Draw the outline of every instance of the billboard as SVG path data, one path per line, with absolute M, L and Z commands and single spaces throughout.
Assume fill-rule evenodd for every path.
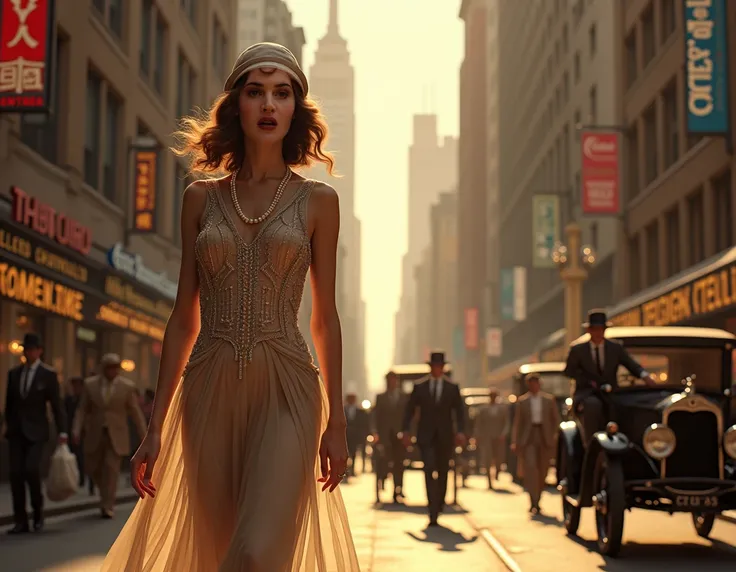
M 729 103 L 726 0 L 684 0 L 685 56 L 687 131 L 692 134 L 713 135 L 721 135 L 730 133 Z
M 137 151 L 135 155 L 136 174 L 135 183 L 133 229 L 136 233 L 150 233 L 155 232 L 156 190 L 157 151 Z
M 477 350 L 479 343 L 479 313 L 477 308 L 465 308 L 465 334 L 464 338 L 465 344 L 465 349 L 470 350 Z
M 495 327 L 489 327 L 486 331 L 486 357 L 501 357 L 502 353 L 502 335 L 501 328 Z
M 556 195 L 535 195 L 532 206 L 533 211 L 532 220 L 533 244 L 532 262 L 534 268 L 554 268 L 552 257 L 553 249 L 560 236 L 560 198 Z
M 55 39 L 55 0 L 36 0 L 23 2 L 16 0 L 0 0 L 0 112 L 11 113 L 48 113 L 50 106 Z
M 582 167 L 582 210 L 584 215 L 618 215 L 620 208 L 620 187 L 619 162 L 620 134 L 616 132 L 603 132 L 595 131 L 581 133 Z

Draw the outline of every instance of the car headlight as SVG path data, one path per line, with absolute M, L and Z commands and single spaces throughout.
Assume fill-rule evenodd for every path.
M 727 430 L 724 436 L 723 442 L 725 451 L 731 458 L 736 460 L 736 424 Z
M 667 458 L 674 452 L 676 445 L 676 438 L 674 433 L 670 428 L 665 425 L 659 424 L 653 424 L 645 430 L 643 438 L 643 446 L 646 453 L 656 460 L 661 460 Z

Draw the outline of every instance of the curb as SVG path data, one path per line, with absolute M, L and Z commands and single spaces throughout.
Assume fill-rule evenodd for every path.
M 464 516 L 473 529 L 476 530 L 492 551 L 493 551 L 509 572 L 523 572 L 519 565 L 503 545 L 492 533 L 488 528 L 480 528 L 467 512 Z
M 71 514 L 99 508 L 99 498 L 94 497 L 87 500 L 78 502 L 72 504 L 56 507 L 52 506 L 44 510 L 44 517 L 47 518 Z M 134 491 L 123 493 L 118 495 L 116 499 L 116 505 L 129 503 L 137 501 L 140 497 Z M 0 515 L 0 526 L 6 526 L 14 524 L 14 517 L 11 513 L 7 515 Z M 33 516 L 29 513 L 29 519 Z

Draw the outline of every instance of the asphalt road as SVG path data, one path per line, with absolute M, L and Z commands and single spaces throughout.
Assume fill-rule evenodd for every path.
M 17 536 L 0 535 L 0 569 L 4 572 L 75 572 L 98 571 L 107 550 L 111 546 L 123 524 L 132 510 L 134 503 L 118 507 L 115 520 L 101 520 L 98 509 L 66 516 L 47 519 L 43 532 Z
M 467 507 L 472 507 L 471 517 L 477 528 L 487 528 L 523 572 L 545 572 L 559 568 L 576 571 L 638 572 L 665 569 L 669 572 L 691 572 L 703 568 L 710 572 L 733 572 L 736 568 L 736 524 L 717 520 L 710 540 L 702 539 L 695 532 L 689 516 L 684 514 L 669 515 L 650 511 L 636 510 L 626 513 L 623 548 L 618 559 L 605 559 L 596 552 L 594 516 L 592 509 L 584 509 L 578 537 L 569 537 L 562 525 L 561 502 L 555 491 L 544 495 L 542 502 L 543 517 L 530 517 L 528 497 L 509 479 L 504 478 L 497 491 L 488 491 L 486 482 L 480 477 L 470 477 L 469 482 L 470 489 L 460 489 L 459 500 Z

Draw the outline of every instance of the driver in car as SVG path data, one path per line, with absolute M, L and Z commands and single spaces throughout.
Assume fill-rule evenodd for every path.
M 568 377 L 575 379 L 575 392 L 573 396 L 574 408 L 579 414 L 582 410 L 582 421 L 585 434 L 585 443 L 589 441 L 596 432 L 604 430 L 607 423 L 605 407 L 599 393 L 604 385 L 609 385 L 614 389 L 618 386 L 617 375 L 619 366 L 623 366 L 633 375 L 651 386 L 657 385 L 655 381 L 649 373 L 633 359 L 622 345 L 605 338 L 606 328 L 610 326 L 605 312 L 601 310 L 591 310 L 588 314 L 588 321 L 582 325 L 590 336 L 590 341 L 571 346 L 567 359 L 565 373 Z M 611 417 L 614 412 L 607 412 Z

